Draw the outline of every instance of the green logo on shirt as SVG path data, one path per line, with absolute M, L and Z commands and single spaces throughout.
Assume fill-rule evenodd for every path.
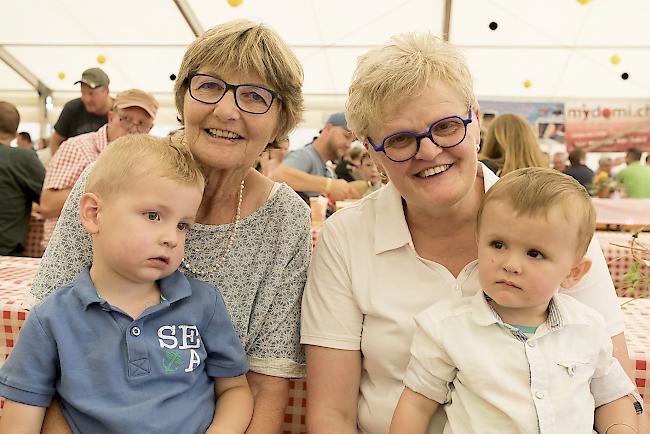
M 162 362 L 163 368 L 165 373 L 172 373 L 177 371 L 181 368 L 183 364 L 183 360 L 182 353 L 177 350 L 165 350 L 164 357 Z

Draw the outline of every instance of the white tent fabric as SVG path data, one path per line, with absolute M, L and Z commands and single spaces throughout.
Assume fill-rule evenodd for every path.
M 79 95 L 75 83 L 85 68 L 101 66 L 111 78 L 111 93 L 135 86 L 154 93 L 162 104 L 158 122 L 173 124 L 175 119 L 170 75 L 176 72 L 186 46 L 195 36 L 180 10 L 189 10 L 203 30 L 233 18 L 248 18 L 268 23 L 291 45 L 305 68 L 306 126 L 317 129 L 328 112 L 342 109 L 357 56 L 371 48 L 381 44 L 394 34 L 407 31 L 427 31 L 440 36 L 444 33 L 446 5 L 450 7 L 449 40 L 462 48 L 473 73 L 478 98 L 534 101 L 617 98 L 650 99 L 650 32 L 646 31 L 650 18 L 650 0 L 289 0 L 246 0 L 238 7 L 231 7 L 227 0 L 26 0 L 15 1 L 3 0 L 0 33 L 0 63 L 0 98 L 17 104 L 26 120 L 38 122 L 41 111 L 36 90 L 24 77 L 39 81 L 52 91 L 54 107 L 47 119 L 53 124 L 64 102 Z M 105 56 L 106 62 L 99 65 L 97 57 Z M 619 63 L 611 63 L 612 56 L 618 56 Z M 489 29 L 491 21 L 497 24 L 496 30 Z M 627 81 L 620 78 L 623 73 L 629 74 Z

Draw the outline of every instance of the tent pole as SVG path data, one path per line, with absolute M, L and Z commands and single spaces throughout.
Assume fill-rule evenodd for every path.
M 186 0 L 173 0 L 179 11 L 196 37 L 204 33 L 204 30 L 200 22 L 196 16 L 193 10 Z
M 445 0 L 444 10 L 443 25 L 443 32 L 442 36 L 444 41 L 449 42 L 450 28 L 450 24 L 452 4 L 452 0 Z
M 38 92 L 39 98 L 39 115 L 40 137 L 46 137 L 49 122 L 48 119 L 49 107 L 51 108 L 51 102 L 52 90 L 36 77 L 32 72 L 5 49 L 4 46 L 0 45 L 0 59 L 10 68 L 14 71 L 33 87 Z M 49 97 L 49 105 L 47 103 Z

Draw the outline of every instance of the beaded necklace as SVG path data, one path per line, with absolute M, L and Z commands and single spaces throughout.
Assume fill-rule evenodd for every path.
M 199 270 L 188 262 L 186 258 L 181 259 L 183 267 L 196 275 L 203 277 L 213 272 L 219 268 L 227 257 L 237 237 L 237 231 L 241 215 L 241 206 L 243 198 L 243 194 L 245 185 L 245 180 L 242 180 L 239 193 L 239 197 L 236 212 L 234 219 L 229 228 L 229 232 L 228 241 L 224 252 L 215 262 L 213 266 L 205 270 Z M 186 249 L 198 254 L 203 252 L 197 248 L 188 248 Z

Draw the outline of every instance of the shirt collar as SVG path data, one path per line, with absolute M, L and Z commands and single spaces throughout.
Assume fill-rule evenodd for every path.
M 98 151 L 101 151 L 100 152 L 104 150 L 108 144 L 108 140 L 107 131 L 108 124 L 105 124 L 97 130 L 97 137 L 99 138 L 98 145 Z
M 549 302 L 548 315 L 545 323 L 550 331 L 555 331 L 561 329 L 567 324 L 587 323 L 582 315 L 571 314 L 571 310 L 566 308 L 556 293 Z M 482 291 L 479 291 L 474 297 L 472 301 L 472 317 L 478 325 L 487 326 L 496 323 L 505 324 L 498 314 L 489 303 L 490 297 Z
M 374 253 L 379 254 L 391 250 L 399 248 L 407 244 L 412 244 L 411 235 L 405 217 L 402 204 L 402 198 L 399 192 L 391 181 L 378 193 L 376 204 L 375 221 L 375 244 Z
M 169 304 L 190 296 L 192 292 L 190 284 L 188 280 L 180 271 L 176 270 L 174 273 L 158 281 L 160 288 L 162 294 Z M 94 303 L 101 304 L 106 302 L 98 296 L 97 291 L 89 275 L 89 267 L 86 267 L 77 278 L 74 283 L 74 293 L 82 303 L 84 310 Z
M 405 217 L 402 202 L 402 198 L 399 192 L 391 181 L 380 192 L 376 203 L 375 222 L 375 246 L 374 253 L 379 254 L 391 250 L 399 248 L 407 244 L 412 245 L 411 235 Z M 494 173 L 481 163 L 479 162 L 477 177 L 483 179 L 484 187 L 486 191 L 499 179 Z

